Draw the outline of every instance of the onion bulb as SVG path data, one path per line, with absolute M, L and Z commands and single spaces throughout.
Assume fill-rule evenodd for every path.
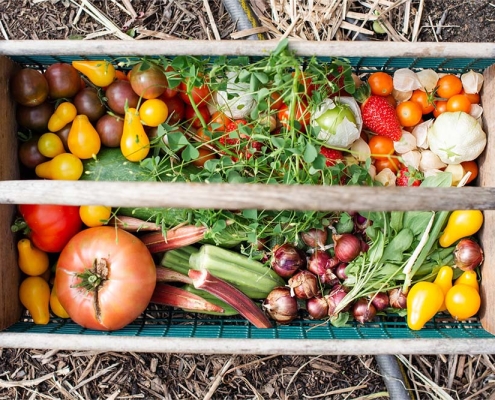
M 333 235 L 335 256 L 342 262 L 350 262 L 354 260 L 361 252 L 361 243 L 360 239 L 351 234 L 345 233 L 341 235 Z
M 306 260 L 304 255 L 295 247 L 288 243 L 282 245 L 274 248 L 271 259 L 271 265 L 274 271 L 280 276 L 284 278 L 289 278 L 294 275 L 296 271 L 305 266 Z
M 460 269 L 464 271 L 468 271 L 473 270 L 479 266 L 483 262 L 484 256 L 483 251 L 479 244 L 472 240 L 467 238 L 460 240 L 457 244 L 454 251 L 454 261 L 456 266 Z
M 297 317 L 298 307 L 296 298 L 291 296 L 290 289 L 286 287 L 276 287 L 268 294 L 262 305 L 263 308 L 271 318 L 281 324 L 288 323 Z
M 352 313 L 356 321 L 360 323 L 370 322 L 375 318 L 376 314 L 376 309 L 374 305 L 370 303 L 367 299 L 361 298 L 356 301 L 353 306 Z
M 299 299 L 303 299 L 303 300 L 311 298 L 315 296 L 319 293 L 318 280 L 317 276 L 311 272 L 307 270 L 301 270 L 294 275 L 289 279 L 288 284 L 291 290 L 291 294 L 292 294 Z

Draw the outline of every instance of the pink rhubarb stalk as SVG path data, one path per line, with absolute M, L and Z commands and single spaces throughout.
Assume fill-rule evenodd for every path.
M 212 303 L 195 294 L 189 292 L 180 288 L 164 283 L 157 283 L 154 292 L 150 301 L 151 303 L 175 307 L 183 309 L 198 311 L 223 313 L 224 309 L 219 306 Z
M 208 228 L 202 226 L 184 225 L 179 227 L 168 230 L 164 235 L 163 232 L 155 232 L 144 235 L 140 238 L 151 253 L 157 253 L 175 249 L 196 243 L 203 239 Z

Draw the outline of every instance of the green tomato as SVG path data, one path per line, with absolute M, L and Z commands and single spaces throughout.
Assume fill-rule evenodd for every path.
M 373 30 L 378 34 L 383 34 L 387 33 L 387 32 L 381 23 L 377 20 L 376 19 L 373 23 Z
M 335 135 L 337 131 L 337 127 L 343 122 L 345 118 L 351 122 L 356 125 L 356 120 L 355 116 L 350 107 L 346 104 L 335 101 L 335 107 L 327 110 L 319 116 L 315 120 L 319 127 L 329 133 Z

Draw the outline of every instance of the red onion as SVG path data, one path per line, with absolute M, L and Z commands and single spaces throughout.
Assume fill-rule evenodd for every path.
M 357 231 L 365 231 L 366 229 L 370 224 L 370 220 L 363 216 L 358 213 L 357 212 L 354 216 L 354 221 L 355 227 Z
M 307 269 L 317 275 L 323 275 L 327 269 L 333 269 L 338 265 L 339 261 L 336 257 L 332 257 L 328 252 L 321 250 L 316 250 L 310 257 L 308 261 Z
M 318 279 L 316 275 L 311 272 L 307 270 L 301 270 L 291 277 L 288 282 L 288 286 L 290 287 L 293 294 L 299 299 L 303 299 L 303 300 L 311 298 L 319 294 L 319 290 Z
M 375 307 L 377 311 L 382 311 L 389 307 L 389 296 L 384 292 L 379 292 L 372 296 L 371 297 L 371 301 L 372 303 Z
M 333 235 L 334 245 L 334 249 L 336 257 L 343 262 L 351 262 L 360 254 L 361 250 L 361 240 L 352 234 L 345 233 L 341 235 Z
M 268 294 L 262 305 L 262 306 L 271 318 L 281 324 L 288 323 L 297 317 L 298 308 L 297 299 L 291 296 L 290 289 L 286 287 L 276 287 Z
M 478 243 L 470 239 L 461 239 L 456 246 L 454 252 L 454 261 L 456 266 L 460 269 L 464 271 L 468 271 L 473 270 L 479 266 L 483 262 L 484 258 L 483 250 Z
M 328 316 L 328 303 L 325 297 L 319 295 L 306 300 L 306 308 L 311 318 L 316 319 L 322 319 Z
M 286 243 L 282 245 L 274 248 L 271 260 L 271 265 L 274 271 L 280 276 L 284 278 L 290 278 L 296 271 L 305 266 L 306 260 L 304 255 L 296 248 L 290 244 Z
M 357 300 L 353 306 L 352 312 L 354 317 L 359 323 L 363 323 L 372 321 L 376 315 L 376 309 L 374 305 L 369 303 L 367 299 L 362 298 Z
M 327 240 L 328 234 L 327 230 L 317 229 L 311 229 L 301 234 L 301 239 L 308 247 L 313 248 L 320 248 L 320 249 L 324 247 Z
M 388 292 L 389 300 L 390 307 L 398 309 L 406 309 L 407 307 L 407 297 L 408 296 L 403 293 L 402 288 L 396 288 L 392 289 Z
M 335 310 L 336 308 L 347 294 L 346 290 L 345 289 L 342 285 L 335 285 L 331 292 L 327 295 L 325 297 L 327 301 L 328 305 L 328 316 L 332 317 L 333 316 L 335 315 Z M 344 311 L 349 308 L 347 307 L 342 311 Z
M 342 263 L 339 263 L 335 270 L 336 275 L 341 281 L 345 281 L 347 279 L 347 275 L 345 274 L 345 270 L 348 264 L 340 262 Z

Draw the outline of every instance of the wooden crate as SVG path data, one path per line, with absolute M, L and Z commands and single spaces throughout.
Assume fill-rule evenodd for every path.
M 480 171 L 477 187 L 453 188 L 398 188 L 220 185 L 105 182 L 20 181 L 17 160 L 15 110 L 8 88 L 9 78 L 17 66 L 12 60 L 46 58 L 47 63 L 78 58 L 159 55 L 171 56 L 182 55 L 231 55 L 264 56 L 278 44 L 271 41 L 228 41 L 220 43 L 213 41 L 161 41 L 133 42 L 111 41 L 0 41 L 0 146 L 2 153 L 0 164 L 0 327 L 0 347 L 88 350 L 160 352 L 283 354 L 495 353 L 495 299 L 495 274 L 492 265 L 495 261 L 495 247 L 493 231 L 495 227 L 495 151 L 495 80 L 495 45 L 487 43 L 449 43 L 327 42 L 292 42 L 290 46 L 302 56 L 348 57 L 356 61 L 357 68 L 383 68 L 393 70 L 405 60 L 409 66 L 430 65 L 446 70 L 475 68 L 484 70 L 485 82 L 482 95 L 484 109 L 483 124 L 488 136 L 487 148 L 480 159 Z M 484 209 L 485 221 L 480 235 L 486 258 L 482 270 L 483 281 L 481 288 L 483 306 L 480 314 L 481 328 L 467 329 L 459 324 L 452 324 L 440 333 L 431 334 L 427 327 L 418 337 L 410 334 L 396 335 L 382 326 L 370 324 L 351 338 L 334 332 L 326 337 L 312 336 L 311 330 L 283 329 L 262 333 L 249 326 L 227 327 L 221 324 L 209 328 L 221 332 L 213 334 L 170 334 L 167 326 L 156 334 L 142 335 L 143 327 L 111 333 L 72 331 L 62 333 L 50 325 L 31 330 L 21 325 L 13 331 L 10 327 L 20 321 L 22 310 L 17 294 L 21 277 L 18 269 L 14 235 L 9 231 L 15 215 L 15 203 L 69 204 L 76 205 L 101 203 L 112 206 L 190 207 L 250 209 L 363 210 L 429 210 Z M 244 338 L 230 338 L 225 332 L 238 329 L 247 331 Z M 207 332 L 195 325 L 188 331 Z M 103 189 L 106 194 L 103 199 L 99 194 Z

